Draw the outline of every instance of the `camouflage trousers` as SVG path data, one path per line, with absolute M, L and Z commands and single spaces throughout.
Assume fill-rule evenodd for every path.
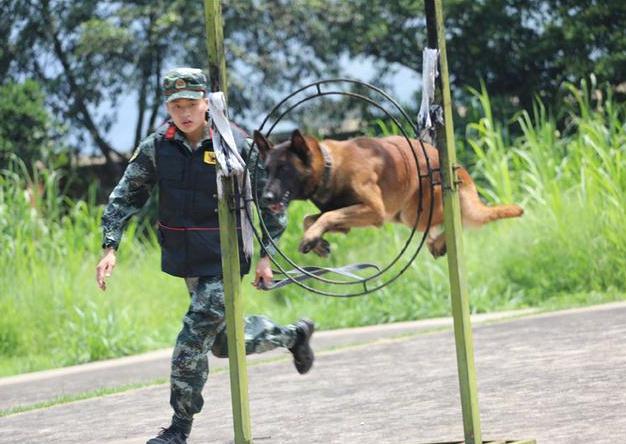
M 171 388 L 170 403 L 174 411 L 172 424 L 190 433 L 193 415 L 200 411 L 203 405 L 202 389 L 207 379 L 209 371 L 207 354 L 210 350 L 217 357 L 228 357 L 225 319 L 224 296 L 222 277 L 185 278 L 191 297 L 190 306 L 183 320 L 183 326 L 178 336 L 173 353 L 171 367 Z M 250 316 L 245 318 L 245 346 L 247 354 L 264 352 L 279 347 L 292 347 L 296 337 L 296 330 L 294 326 L 281 327 L 266 317 L 258 316 Z

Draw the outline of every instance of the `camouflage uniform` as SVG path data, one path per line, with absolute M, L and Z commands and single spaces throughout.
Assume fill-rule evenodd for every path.
M 224 317 L 224 291 L 221 277 L 186 278 L 192 301 L 183 321 L 183 328 L 178 336 L 172 359 L 171 380 L 171 393 L 170 402 L 174 410 L 172 424 L 189 434 L 193 415 L 201 410 L 203 403 L 201 391 L 206 381 L 209 372 L 207 354 L 209 350 L 217 357 L 227 357 L 228 353 Z M 245 346 L 247 354 L 258 353 L 271 350 L 277 347 L 292 347 L 296 338 L 295 327 L 292 325 L 285 327 L 278 326 L 269 319 L 261 316 L 251 316 L 245 318 Z
M 189 434 L 193 416 L 202 409 L 203 401 L 201 392 L 209 373 L 207 354 L 209 350 L 218 357 L 227 357 L 224 312 L 224 290 L 221 276 L 190 276 L 185 278 L 191 298 L 191 303 L 183 321 L 183 327 L 178 336 L 172 357 L 170 402 L 174 410 L 173 425 Z M 155 159 L 155 133 L 144 139 L 136 150 L 122 178 L 111 194 L 102 218 L 103 232 L 103 246 L 117 248 L 125 226 L 130 217 L 142 208 L 158 180 Z M 297 335 L 296 326 L 280 327 L 266 317 L 250 316 L 245 319 L 246 353 L 259 353 L 278 347 L 293 348 Z M 276 242 L 286 227 L 286 214 L 275 215 L 265 208 L 261 208 L 262 217 L 272 237 Z M 260 190 L 264 185 L 265 173 L 260 161 L 253 175 Z M 257 152 L 247 153 L 248 149 L 242 149 L 244 157 L 249 154 L 248 165 L 255 165 Z M 193 150 L 180 131 L 176 131 L 175 138 L 183 142 L 188 149 Z M 269 239 L 264 239 L 263 244 L 269 247 Z M 207 124 L 204 139 L 209 137 Z

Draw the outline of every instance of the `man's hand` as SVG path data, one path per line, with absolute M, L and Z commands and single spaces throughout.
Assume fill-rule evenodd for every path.
M 253 284 L 255 287 L 260 289 L 267 288 L 272 284 L 273 280 L 273 273 L 271 267 L 271 262 L 269 257 L 265 256 L 260 259 L 257 264 L 255 280 Z
M 106 291 L 106 285 L 105 278 L 110 277 L 112 272 L 116 265 L 116 254 L 114 248 L 108 248 L 104 250 L 103 256 L 98 264 L 96 270 L 96 276 L 97 282 L 101 290 Z

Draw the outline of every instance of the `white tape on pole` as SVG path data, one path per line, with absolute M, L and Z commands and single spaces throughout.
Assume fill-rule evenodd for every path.
M 218 164 L 217 175 L 218 198 L 223 199 L 222 177 L 235 177 L 239 186 L 240 196 L 239 206 L 242 229 L 243 250 L 248 259 L 252 257 L 253 249 L 253 231 L 248 215 L 252 213 L 252 198 L 250 178 L 246 165 L 237 147 L 227 115 L 225 98 L 223 92 L 215 92 L 208 95 L 209 114 L 213 129 L 213 145 Z
M 421 131 L 429 129 L 433 126 L 430 114 L 430 107 L 434 100 L 435 86 L 435 80 L 438 75 L 437 66 L 439 53 L 438 49 L 425 48 L 423 51 L 422 89 L 422 98 L 419 112 L 418 113 L 418 125 Z

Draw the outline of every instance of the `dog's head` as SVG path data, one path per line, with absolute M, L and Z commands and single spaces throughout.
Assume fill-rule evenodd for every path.
M 258 131 L 254 131 L 254 140 L 258 148 L 261 159 L 264 163 L 268 174 L 268 179 L 262 194 L 263 202 L 274 212 L 282 212 L 291 200 L 306 198 L 306 191 L 311 175 L 311 150 L 304 136 L 296 128 L 291 135 L 290 139 L 274 146 Z

